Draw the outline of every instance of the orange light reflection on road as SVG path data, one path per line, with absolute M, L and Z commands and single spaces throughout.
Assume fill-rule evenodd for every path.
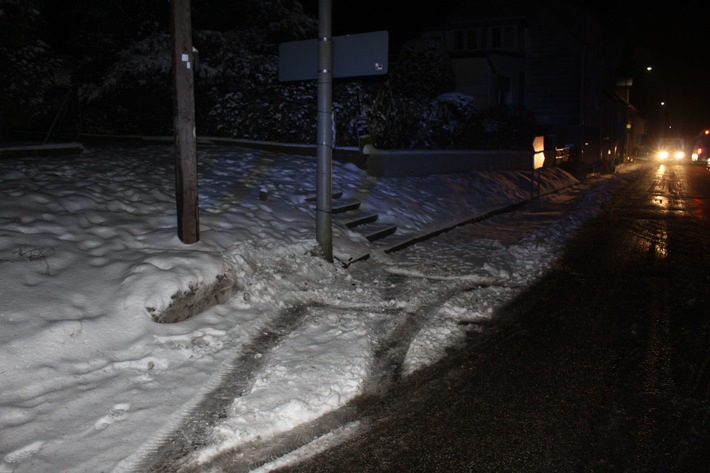
M 693 198 L 692 205 L 693 208 L 695 209 L 694 212 L 695 217 L 700 220 L 705 220 L 709 217 L 707 215 L 703 210 L 703 200 L 699 198 Z

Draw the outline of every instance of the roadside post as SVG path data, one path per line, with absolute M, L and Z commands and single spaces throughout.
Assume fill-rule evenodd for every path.
M 540 196 L 540 170 L 544 165 L 545 158 L 544 151 L 544 136 L 536 136 L 534 139 L 532 144 L 533 148 L 533 155 L 531 177 L 531 198 L 534 198 L 536 185 L 535 184 L 536 170 L 537 172 L 537 195 Z

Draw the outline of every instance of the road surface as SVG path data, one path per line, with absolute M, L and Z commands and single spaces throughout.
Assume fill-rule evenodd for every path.
M 701 472 L 710 469 L 710 312 L 708 308 L 710 285 L 710 172 L 696 166 L 650 163 L 648 170 L 618 193 L 603 215 L 591 222 L 573 239 L 553 270 L 500 311 L 483 331 L 472 331 L 464 349 L 379 396 L 361 404 L 361 424 L 366 426 L 345 441 L 303 462 L 273 471 L 286 472 L 587 472 Z

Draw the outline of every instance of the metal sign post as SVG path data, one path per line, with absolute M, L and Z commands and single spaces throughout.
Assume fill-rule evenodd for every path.
M 317 40 L 310 40 L 281 43 L 279 49 L 279 80 L 284 81 L 309 80 L 317 79 L 318 85 L 317 161 L 316 206 L 316 236 L 323 256 L 328 262 L 333 262 L 332 233 L 332 158 L 333 146 L 332 83 L 333 78 L 337 78 L 386 74 L 388 63 L 388 33 L 384 31 L 335 37 L 331 36 L 332 11 L 331 0 L 319 0 L 319 31 Z
M 318 11 L 318 40 L 292 41 L 279 44 L 279 81 L 309 80 L 318 79 L 318 123 L 317 152 L 318 166 L 316 184 L 316 238 L 324 258 L 329 262 L 333 261 L 332 211 L 333 120 L 333 101 L 332 96 L 333 78 L 364 76 L 387 74 L 387 61 L 388 33 L 384 31 L 343 36 L 331 37 L 332 9 L 330 0 L 319 0 Z
M 329 262 L 333 262 L 332 233 L 332 72 L 332 50 L 331 21 L 332 15 L 331 0 L 319 0 L 318 76 L 317 103 L 318 114 L 317 129 L 317 174 L 316 223 L 316 234 L 322 256 Z

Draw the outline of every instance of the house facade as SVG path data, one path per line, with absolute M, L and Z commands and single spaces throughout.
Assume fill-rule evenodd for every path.
M 546 147 L 569 148 L 572 152 L 574 165 L 580 172 L 619 162 L 629 153 L 628 102 L 617 96 L 614 79 L 614 66 L 605 59 L 603 30 L 593 18 L 578 7 L 556 0 L 519 2 L 515 0 L 483 1 L 462 1 L 446 25 L 427 30 L 422 38 L 439 42 L 450 55 L 455 73 L 456 91 L 473 96 L 481 108 L 501 106 L 528 110 L 535 115 L 539 133 L 546 136 Z

